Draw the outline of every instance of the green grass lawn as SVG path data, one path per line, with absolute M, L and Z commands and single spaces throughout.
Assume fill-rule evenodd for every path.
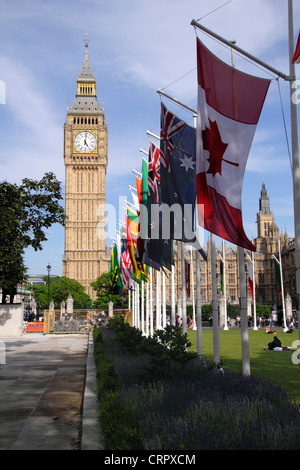
M 297 365 L 292 362 L 292 355 L 293 351 L 271 351 L 262 349 L 273 339 L 273 335 L 266 334 L 264 330 L 260 330 L 254 331 L 249 328 L 249 339 L 250 361 L 251 374 L 262 378 L 281 386 L 298 403 L 300 403 L 300 364 Z M 238 372 L 242 372 L 241 332 L 239 328 L 227 331 L 219 330 L 220 358 L 224 369 L 232 370 Z M 208 361 L 213 361 L 213 329 L 203 329 L 202 334 L 202 345 L 203 355 Z M 293 342 L 299 339 L 297 330 L 292 334 L 283 333 L 281 330 L 277 330 L 277 335 L 283 345 L 292 347 Z M 193 330 L 188 330 L 188 336 L 192 344 L 190 350 L 197 351 L 197 332 Z M 300 357 L 298 353 L 297 357 L 298 361 Z

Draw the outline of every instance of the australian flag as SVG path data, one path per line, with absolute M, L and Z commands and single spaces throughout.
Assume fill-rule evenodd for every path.
M 161 133 L 160 156 L 161 160 L 160 171 L 161 203 L 169 206 L 175 209 L 172 215 L 170 226 L 170 237 L 192 245 L 201 252 L 202 256 L 205 256 L 195 235 L 195 223 L 196 183 L 196 129 L 179 118 L 172 113 L 161 102 Z

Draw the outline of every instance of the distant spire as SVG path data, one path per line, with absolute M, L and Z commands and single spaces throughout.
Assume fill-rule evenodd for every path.
M 94 75 L 92 72 L 90 65 L 88 51 L 88 41 L 89 43 L 88 37 L 86 32 L 85 39 L 85 55 L 83 65 L 81 72 L 78 77 L 80 79 L 95 80 L 95 76 Z
M 259 202 L 259 209 L 263 214 L 267 214 L 270 215 L 270 203 L 269 198 L 267 195 L 267 191 L 265 186 L 265 182 L 263 180 L 261 192 L 261 196 Z

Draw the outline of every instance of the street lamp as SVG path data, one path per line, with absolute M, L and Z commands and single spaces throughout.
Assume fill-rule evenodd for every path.
M 49 311 L 50 303 L 50 275 L 51 267 L 50 263 L 48 263 L 47 268 L 46 268 L 48 272 L 48 309 Z

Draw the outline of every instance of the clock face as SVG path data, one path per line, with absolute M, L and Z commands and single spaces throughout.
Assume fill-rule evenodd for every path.
M 85 131 L 77 134 L 75 138 L 75 146 L 77 150 L 83 153 L 87 153 L 93 151 L 96 146 L 96 140 L 95 136 L 91 132 Z

